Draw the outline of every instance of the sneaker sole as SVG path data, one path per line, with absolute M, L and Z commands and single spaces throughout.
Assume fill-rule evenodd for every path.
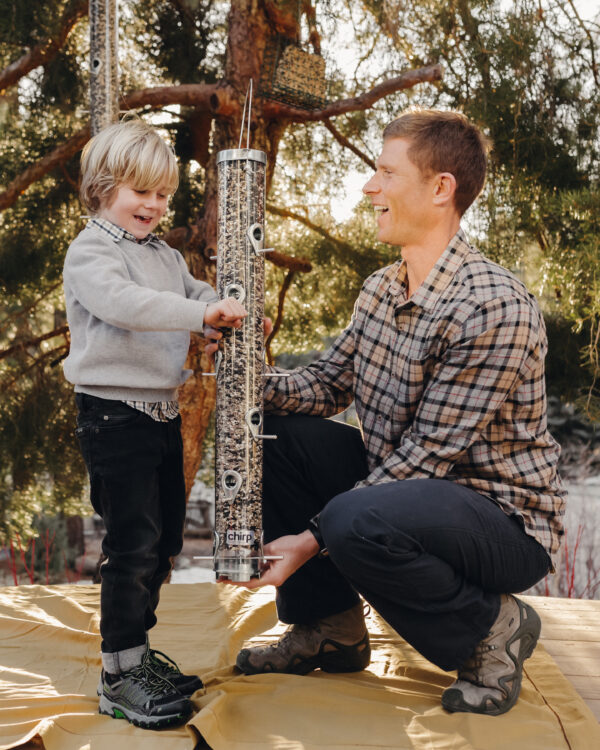
M 252 675 L 268 673 L 279 673 L 305 675 L 317 669 L 330 673 L 350 673 L 364 670 L 370 664 L 370 646 L 368 632 L 358 644 L 347 646 L 326 638 L 321 645 L 320 650 L 314 657 L 293 659 L 282 669 L 278 669 L 270 662 L 265 662 L 261 668 L 256 667 L 248 660 L 252 653 L 250 649 L 243 649 L 238 655 L 236 665 L 245 675 Z M 329 651 L 323 651 L 327 645 L 333 646 L 335 650 Z
M 516 667 L 517 675 L 513 677 L 508 676 L 499 680 L 500 686 L 505 689 L 504 683 L 513 679 L 513 685 L 511 690 L 507 690 L 509 696 L 503 701 L 499 702 L 491 696 L 484 696 L 480 704 L 476 706 L 465 702 L 461 691 L 453 688 L 447 689 L 442 695 L 441 703 L 444 708 L 451 712 L 463 712 L 478 713 L 493 716 L 501 715 L 511 709 L 518 699 L 522 681 L 522 674 L 524 662 L 532 656 L 541 632 L 541 621 L 536 611 L 531 607 L 520 600 L 515 598 L 521 613 L 521 626 L 512 637 L 506 643 L 506 650 L 516 640 L 520 639 L 519 653 L 516 659 Z M 494 704 L 496 708 L 486 708 L 488 699 Z M 527 618 L 523 620 L 523 611 L 527 611 Z
M 178 713 L 171 714 L 158 717 L 140 714 L 112 701 L 103 694 L 100 697 L 98 713 L 103 715 L 107 715 L 117 719 L 124 719 L 136 726 L 146 729 L 156 729 L 180 724 L 187 720 L 192 712 Z

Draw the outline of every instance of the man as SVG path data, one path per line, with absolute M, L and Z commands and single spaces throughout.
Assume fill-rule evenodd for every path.
M 289 378 L 268 381 L 264 410 L 280 416 L 268 417 L 266 431 L 280 438 L 265 445 L 264 522 L 267 555 L 284 555 L 248 586 L 276 585 L 279 618 L 292 626 L 277 644 L 241 650 L 236 664 L 244 673 L 285 672 L 304 674 L 317 668 L 333 672 L 359 671 L 369 664 L 369 642 L 359 595 L 368 601 L 404 639 L 442 670 L 458 670 L 457 680 L 441 695 L 445 709 L 497 715 L 509 710 L 518 698 L 524 660 L 532 654 L 541 630 L 536 611 L 510 594 L 528 588 L 547 574 L 563 533 L 564 494 L 556 471 L 559 449 L 547 430 L 544 377 L 545 327 L 535 300 L 512 274 L 485 258 L 467 242 L 459 219 L 481 191 L 486 174 L 486 138 L 463 116 L 452 112 L 418 111 L 404 115 L 387 126 L 376 172 L 363 189 L 377 214 L 378 239 L 399 247 L 402 260 L 369 276 L 360 293 L 350 325 L 316 363 L 293 371 Z M 362 431 L 325 419 L 354 401 Z

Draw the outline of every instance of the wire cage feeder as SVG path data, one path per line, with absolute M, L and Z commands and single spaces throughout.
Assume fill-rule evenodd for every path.
M 326 93 L 327 85 L 325 74 L 325 61 L 321 55 L 307 52 L 296 42 L 280 35 L 268 40 L 265 50 L 260 85 L 260 93 L 263 97 L 279 101 L 292 106 L 307 109 L 322 109 L 327 101 Z

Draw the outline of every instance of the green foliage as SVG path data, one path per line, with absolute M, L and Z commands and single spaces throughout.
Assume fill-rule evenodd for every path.
M 69 0 L 50 0 L 46 2 L 14 2 L 14 0 L 3 0 L 0 6 L 0 44 L 3 57 L 14 59 L 26 49 L 44 42 L 51 37 L 58 31 L 59 19 L 65 8 L 69 5 Z
M 81 219 L 82 209 L 71 187 L 65 182 L 56 182 L 50 177 L 34 185 L 14 207 L 4 212 L 0 217 L 0 232 L 3 238 L 3 245 L 0 251 L 0 287 L 5 293 L 18 295 L 23 289 L 37 289 L 42 291 L 60 280 L 64 255 L 71 240 L 83 226 Z
M 578 333 L 574 333 L 572 322 L 564 318 L 550 314 L 545 317 L 547 330 L 549 351 L 546 361 L 546 374 L 548 385 L 548 396 L 572 404 L 579 400 L 589 386 L 589 373 L 581 365 L 582 351 L 589 343 L 589 326 L 583 328 Z
M 134 5 L 134 13 L 144 29 L 142 43 L 144 51 L 154 62 L 163 75 L 172 82 L 184 83 L 213 82 L 218 74 L 224 67 L 224 58 L 223 39 L 225 31 L 225 18 L 226 4 L 215 0 L 182 0 L 178 2 L 170 2 L 166 0 L 158 0 L 154 2 L 139 2 Z
M 67 521 L 63 515 L 49 515 L 43 513 L 34 515 L 27 533 L 15 531 L 4 539 L 0 538 L 0 547 L 8 555 L 9 565 L 15 569 L 3 574 L 4 580 L 12 582 L 12 575 L 16 574 L 17 581 L 23 584 L 29 584 L 33 575 L 33 583 L 64 583 L 69 570 L 74 568 L 79 551 L 70 545 L 67 530 Z
M 43 107 L 47 105 L 51 105 L 62 114 L 68 115 L 72 110 L 75 103 L 83 102 L 87 92 L 87 82 L 84 78 L 81 66 L 71 44 L 62 52 L 57 55 L 44 69 L 38 93 L 39 99 L 38 107 Z
M 593 421 L 600 421 L 600 388 L 598 382 L 600 371 L 600 191 L 596 189 L 583 189 L 576 191 L 561 191 L 549 196 L 540 213 L 540 225 L 539 230 L 545 246 L 545 254 L 541 272 L 541 290 L 549 288 L 553 290 L 557 306 L 574 325 L 579 339 L 584 339 L 580 360 L 592 378 L 574 399 L 579 406 Z
M 73 568 L 79 552 L 69 544 L 66 521 L 64 515 L 47 515 L 43 514 L 35 517 L 33 527 L 36 537 L 36 541 L 34 561 L 34 569 L 37 580 L 42 583 L 46 583 L 46 572 L 50 581 L 64 582 L 65 574 L 65 566 L 69 569 Z
M 568 0 L 541 4 L 533 0 L 520 0 L 506 5 L 495 0 L 458 0 L 454 4 L 439 0 L 370 3 L 398 53 L 407 55 L 413 65 L 435 58 L 445 67 L 436 105 L 459 109 L 480 125 L 493 142 L 488 183 L 483 196 L 467 215 L 467 222 L 481 249 L 495 260 L 523 274 L 531 288 L 538 293 L 554 328 L 558 325 L 566 337 L 562 342 L 552 337 L 548 361 L 549 390 L 557 393 L 560 382 L 564 400 L 574 401 L 593 419 L 600 418 L 596 383 L 600 374 L 598 268 L 599 137 L 600 105 L 598 59 L 599 27 L 597 23 L 582 23 Z M 562 361 L 565 346 L 570 352 L 570 388 L 554 363 Z M 583 345 L 578 356 L 571 356 L 575 344 Z
M 357 96 L 405 70 L 438 61 L 445 71 L 442 83 L 422 85 L 385 97 L 368 109 L 333 118 L 334 128 L 373 161 L 378 155 L 382 127 L 411 105 L 461 109 L 481 126 L 494 143 L 486 192 L 466 216 L 467 230 L 490 257 L 519 272 L 540 296 L 548 314 L 550 349 L 548 364 L 549 390 L 597 415 L 598 337 L 600 315 L 598 287 L 599 145 L 598 25 L 581 26 L 568 0 L 554 2 L 481 0 L 366 0 L 362 3 L 319 0 L 314 7 L 327 69 L 330 100 Z M 66 247 L 82 226 L 77 192 L 79 156 L 32 184 L 13 206 L 0 214 L 0 288 L 5 303 L 0 315 L 0 353 L 19 343 L 23 346 L 0 358 L 0 456 L 0 535 L 31 534 L 37 514 L 57 510 L 66 514 L 79 507 L 87 481 L 74 437 L 74 404 L 59 363 L 68 343 L 61 334 L 40 342 L 38 337 L 62 325 L 60 275 Z M 303 125 L 288 125 L 281 138 L 269 202 L 321 227 L 321 234 L 293 219 L 268 215 L 268 245 L 312 262 L 311 274 L 296 273 L 285 300 L 283 324 L 273 344 L 274 355 L 319 349 L 346 325 L 364 277 L 398 258 L 398 249 L 375 242 L 375 220 L 364 200 L 350 218 L 339 224 L 331 217 L 335 201 L 345 196 L 348 173 L 371 173 L 361 158 L 342 146 L 320 122 Z M 120 0 L 120 91 L 155 86 L 217 81 L 226 74 L 227 17 L 232 5 L 222 0 Z M 5 186 L 87 123 L 88 27 L 82 18 L 59 53 L 8 90 L 0 102 L 0 173 Z M 176 149 L 181 167 L 181 183 L 162 229 L 191 226 L 203 209 L 205 184 L 203 150 L 210 148 L 210 125 L 193 108 L 171 106 L 153 114 Z M 0 68 L 56 35 L 65 9 L 76 0 L 19 3 L 0 0 Z M 267 312 L 274 318 L 285 271 L 267 264 Z
M 322 348 L 323 340 L 338 332 L 347 325 L 352 314 L 354 302 L 366 277 L 377 269 L 396 261 L 399 249 L 376 242 L 372 212 L 365 202 L 343 226 L 336 227 L 325 210 L 311 217 L 317 224 L 330 230 L 333 239 L 323 238 L 300 224 L 269 220 L 269 242 L 281 247 L 284 242 L 288 252 L 308 259 L 319 272 L 297 275 L 286 298 L 284 324 L 273 344 L 274 355 L 295 351 L 305 351 Z M 283 281 L 284 271 L 268 265 L 267 272 L 266 312 L 273 319 L 276 315 L 279 289 Z
M 72 515 L 87 511 L 82 492 L 86 485 L 85 470 L 74 436 L 75 413 L 72 389 L 59 372 L 58 363 L 66 348 L 63 336 L 23 347 L 0 361 L 0 373 L 2 377 L 3 397 L 0 403 L 0 454 L 2 458 L 0 470 L 0 538 L 11 538 L 17 533 L 26 538 L 33 533 L 32 523 L 35 516 L 44 512 Z M 25 294 L 18 300 L 14 298 L 0 324 L 0 331 L 14 340 L 18 332 L 27 341 L 37 330 L 52 330 L 59 294 L 58 290 L 37 305 L 37 315 L 18 315 L 22 302 L 26 311 L 35 298 Z
M 4 302 L 0 317 L 0 351 L 24 343 L 0 359 L 0 380 L 3 394 L 0 409 L 0 538 L 30 538 L 35 532 L 35 518 L 44 513 L 76 514 L 87 511 L 85 470 L 74 435 L 75 413 L 72 386 L 64 380 L 60 363 L 68 349 L 68 341 L 61 333 L 43 342 L 36 338 L 66 323 L 60 282 L 64 255 L 71 240 L 83 226 L 77 193 L 79 155 L 33 184 L 12 207 L 0 214 L 0 287 Z M 0 172 L 5 186 L 87 123 L 87 70 L 89 49 L 87 19 L 76 26 L 62 50 L 42 68 L 36 69 L 11 90 L 0 108 Z M 173 3 L 120 3 L 122 44 L 120 52 L 123 90 L 176 80 L 180 74 L 186 83 L 213 78 L 223 59 L 207 50 L 223 27 L 215 3 L 180 2 L 174 13 Z M 20 58 L 29 48 L 48 41 L 59 29 L 59 21 L 68 3 L 16 3 L 0 1 L 0 58 L 3 66 Z M 201 206 L 203 175 L 194 171 L 190 152 L 182 161 L 181 189 L 169 215 L 184 226 L 190 221 L 191 206 Z M 183 118 L 177 132 L 190 131 Z M 177 27 L 182 35 L 178 44 L 173 37 Z

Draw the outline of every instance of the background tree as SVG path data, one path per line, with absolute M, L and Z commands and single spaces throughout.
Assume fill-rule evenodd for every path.
M 216 151 L 237 145 L 244 97 L 249 79 L 259 82 L 266 53 L 277 40 L 303 40 L 309 48 L 327 60 L 328 104 L 317 110 L 302 109 L 256 95 L 251 145 L 266 151 L 269 159 L 269 243 L 278 249 L 269 258 L 267 307 L 276 322 L 276 336 L 269 344 L 269 353 L 317 348 L 345 324 L 363 277 L 395 256 L 393 249 L 374 243 L 373 220 L 363 202 L 343 224 L 332 218 L 333 199 L 342 195 L 348 173 L 372 170 L 382 126 L 410 104 L 460 108 L 487 130 L 496 145 L 485 199 L 466 217 L 471 232 L 493 257 L 518 270 L 539 269 L 529 280 L 538 284 L 557 318 L 577 321 L 586 342 L 590 376 L 569 378 L 571 399 L 588 390 L 595 376 L 598 304 L 592 288 L 598 263 L 597 231 L 597 26 L 583 23 L 569 0 L 539 4 L 521 0 L 506 8 L 488 0 L 371 0 L 361 4 L 336 0 L 231 0 L 120 0 L 121 106 L 159 123 L 174 144 L 181 166 L 181 186 L 162 225 L 166 240 L 183 252 L 194 275 L 215 283 Z M 19 3 L 0 0 L 0 162 L 4 188 L 0 194 L 0 281 L 6 304 L 0 316 L 0 374 L 3 396 L 0 408 L 0 529 L 24 528 L 44 505 L 65 508 L 81 495 L 85 476 L 72 435 L 73 415 L 71 389 L 62 376 L 60 361 L 69 349 L 59 279 L 66 247 L 82 226 L 77 191 L 79 152 L 89 136 L 87 105 L 88 36 L 86 3 L 71 0 Z M 195 475 L 214 398 L 212 381 L 198 374 L 209 367 L 202 357 L 202 340 L 194 336 L 189 358 L 195 374 L 181 390 L 188 486 Z

